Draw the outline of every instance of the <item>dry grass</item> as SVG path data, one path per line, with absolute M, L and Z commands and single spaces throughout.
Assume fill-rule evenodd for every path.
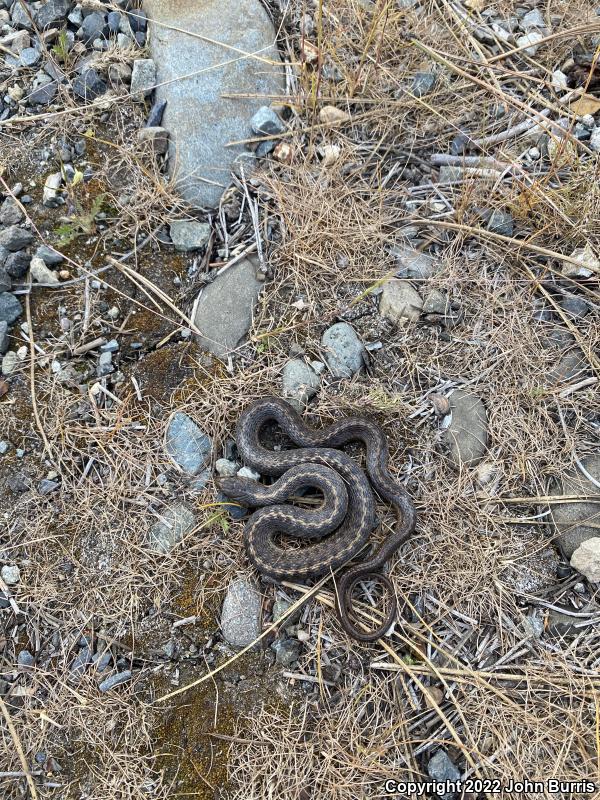
M 270 272 L 248 343 L 239 348 L 229 370 L 196 356 L 196 373 L 165 400 L 137 399 L 131 383 L 118 385 L 118 400 L 82 395 L 53 377 L 50 356 L 62 343 L 43 341 L 49 359 L 35 363 L 40 421 L 52 450 L 38 477 L 54 466 L 61 475 L 61 492 L 47 497 L 27 493 L 12 512 L 1 547 L 22 566 L 23 582 L 14 599 L 26 613 L 17 642 L 10 637 L 6 672 L 20 646 L 44 653 L 34 671 L 20 671 L 10 710 L 29 764 L 41 749 L 70 765 L 64 775 L 35 775 L 41 797 L 156 798 L 181 796 L 152 760 L 159 750 L 179 747 L 178 742 L 151 743 L 158 717 L 146 679 L 153 673 L 171 674 L 159 657 L 139 648 L 138 637 L 148 620 L 170 620 L 189 573 L 204 576 L 194 585 L 194 613 L 213 609 L 230 578 L 245 567 L 240 523 L 230 523 L 213 503 L 213 485 L 199 498 L 169 465 L 161 443 L 171 410 L 186 410 L 213 439 L 217 458 L 244 404 L 280 389 L 280 373 L 293 347 L 322 360 L 321 333 L 333 320 L 350 320 L 365 343 L 376 344 L 368 370 L 351 381 L 337 382 L 325 376 L 310 415 L 315 424 L 365 410 L 381 421 L 390 442 L 392 468 L 409 489 L 419 509 L 418 530 L 389 569 L 400 597 L 411 601 L 410 622 L 382 644 L 367 648 L 349 642 L 340 631 L 325 595 L 305 608 L 301 623 L 310 636 L 297 670 L 307 696 L 288 709 L 268 705 L 241 722 L 230 752 L 231 796 L 259 799 L 379 796 L 386 777 L 419 779 L 431 754 L 443 745 L 466 774 L 502 778 L 597 778 L 597 599 L 593 586 L 575 589 L 576 578 L 558 581 L 551 535 L 541 514 L 551 482 L 598 445 L 597 384 L 574 390 L 549 375 L 558 351 L 545 345 L 552 330 L 565 328 L 564 320 L 537 321 L 542 307 L 555 312 L 561 289 L 559 260 L 531 249 L 530 244 L 565 255 L 587 242 L 600 253 L 598 161 L 582 148 L 523 169 L 517 165 L 534 140 L 522 137 L 481 145 L 481 156 L 494 159 L 494 175 L 466 174 L 454 183 L 441 183 L 430 155 L 445 154 L 460 129 L 474 138 L 492 136 L 549 107 L 552 120 L 569 112 L 556 96 L 539 94 L 573 49 L 573 35 L 545 42 L 534 58 L 515 53 L 494 61 L 488 45 L 472 37 L 473 22 L 460 22 L 461 5 L 435 1 L 406 11 L 389 1 L 374 5 L 338 0 L 314 10 L 296 2 L 286 7 L 280 44 L 295 66 L 289 85 L 291 165 L 268 161 L 245 188 L 257 202 Z M 152 161 L 127 134 L 136 117 L 124 96 L 111 114 L 112 142 L 94 129 L 88 145 L 112 211 L 110 232 L 127 240 L 184 213 Z M 462 313 L 457 323 L 394 327 L 378 315 L 378 285 L 398 268 L 392 250 L 408 238 L 436 258 L 437 272 L 417 285 L 422 295 L 435 288 L 447 293 Z M 484 399 L 489 419 L 489 447 L 484 466 L 457 473 L 450 464 L 429 395 L 444 393 L 463 384 Z M 68 675 L 76 640 L 89 631 L 136 668 L 137 683 L 104 696 L 91 672 L 75 684 Z M 198 526 L 168 557 L 148 550 L 148 527 L 174 496 L 196 506 Z M 589 300 L 593 309 L 574 329 L 587 361 L 583 376 L 597 375 L 598 293 L 595 279 L 564 284 Z M 479 206 L 509 209 L 516 220 L 518 241 L 493 241 L 482 228 Z M 548 11 L 561 17 L 559 32 L 596 24 L 590 5 L 555 2 Z M 299 20 L 308 9 L 314 14 L 319 67 L 301 65 Z M 569 606 L 584 625 L 564 641 L 547 629 L 551 605 Z M 246 194 L 238 182 L 216 224 L 218 248 L 226 242 Z M 54 121 L 43 135 L 70 136 L 93 127 L 94 113 Z M 318 110 L 328 102 L 350 110 L 352 123 L 334 130 L 319 126 Z M 418 99 L 410 90 L 416 71 L 437 71 L 434 92 Z M 255 233 L 246 209 L 235 231 L 234 253 L 251 244 Z M 4 770 L 22 770 L 14 745 L 3 732 Z M 0 420 L 11 437 L 20 429 L 9 404 L 0 404 Z M 24 778 L 3 778 L 2 792 L 17 798 Z M 339 160 L 326 167 L 321 156 L 326 145 L 339 147 Z M 541 639 L 532 635 L 527 617 L 547 626 Z M 88 301 L 78 288 L 71 300 L 83 314 Z M 339 683 L 326 677 L 336 663 L 344 668 Z M 381 506 L 382 536 L 393 517 Z M 415 166 L 423 171 L 423 185 L 415 186 Z M 175 297 L 186 313 L 188 297 Z M 590 34 L 574 37 L 589 46 Z

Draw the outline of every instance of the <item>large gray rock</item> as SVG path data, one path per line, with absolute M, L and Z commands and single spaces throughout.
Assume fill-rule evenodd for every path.
M 585 541 L 576 549 L 571 557 L 570 562 L 571 566 L 576 569 L 581 573 L 591 582 L 600 582 L 600 537 L 593 537 Z
M 175 412 L 167 428 L 165 440 L 165 447 L 168 454 L 181 468 L 185 472 L 192 475 L 198 474 L 202 468 L 206 466 L 210 457 L 211 449 L 211 440 L 196 424 L 188 415 L 182 412 Z
M 327 329 L 323 334 L 322 342 L 325 352 L 325 359 L 333 376 L 340 378 L 349 378 L 359 371 L 364 362 L 364 346 L 353 328 L 348 323 L 339 322 Z
M 161 519 L 154 523 L 149 533 L 150 549 L 166 554 L 177 544 L 182 541 L 186 534 L 195 527 L 196 520 L 192 511 L 180 502 L 161 511 Z
M 203 289 L 196 305 L 194 323 L 201 333 L 199 340 L 201 346 L 222 359 L 238 345 L 250 329 L 254 307 L 263 283 L 256 278 L 257 266 L 253 259 L 243 259 L 218 275 L 214 281 Z
M 574 552 L 584 541 L 598 536 L 598 527 L 600 523 L 600 501 L 591 500 L 582 502 L 578 501 L 567 502 L 550 505 L 550 509 L 553 527 L 562 551 L 567 558 L 571 558 Z M 564 475 L 554 495 L 565 496 L 598 495 L 600 490 L 576 467 Z M 600 483 L 600 454 L 594 454 L 580 460 L 587 473 Z
M 241 648 L 251 644 L 261 633 L 261 597 L 252 584 L 246 578 L 239 578 L 231 583 L 224 601 L 221 616 L 221 627 L 223 635 L 227 642 L 233 646 Z
M 476 396 L 464 390 L 455 389 L 449 398 L 452 417 L 444 436 L 449 448 L 451 461 L 456 467 L 465 466 L 474 466 L 482 459 L 487 447 L 487 416 L 485 408 L 481 400 Z
M 230 183 L 230 174 L 237 160 L 243 158 L 248 164 L 248 151 L 244 145 L 226 147 L 228 143 L 253 137 L 250 121 L 269 95 L 280 94 L 284 90 L 283 76 L 275 43 L 275 30 L 260 0 L 144 0 L 144 8 L 149 16 L 150 52 L 157 66 L 156 100 L 167 100 L 162 125 L 170 132 L 169 169 L 178 190 L 189 203 L 196 207 L 211 207 L 217 205 L 223 191 Z M 224 97 L 233 94 L 250 96 L 246 97 Z
M 13 295 L 7 292 L 2 292 L 0 295 L 0 321 L 4 321 L 11 325 L 22 314 L 23 309 L 18 299 Z

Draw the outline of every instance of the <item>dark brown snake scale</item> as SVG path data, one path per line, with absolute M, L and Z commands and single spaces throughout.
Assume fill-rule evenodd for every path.
M 262 574 L 274 580 L 317 578 L 341 566 L 363 549 L 375 524 L 375 503 L 371 484 L 378 494 L 396 508 L 398 519 L 396 531 L 387 538 L 374 555 L 345 571 L 337 583 L 338 613 L 341 625 L 348 634 L 361 641 L 375 641 L 387 631 L 396 615 L 396 603 L 392 583 L 381 572 L 385 563 L 414 531 L 416 514 L 413 503 L 405 489 L 393 479 L 388 470 L 388 446 L 383 431 L 375 422 L 363 417 L 344 418 L 321 430 L 309 427 L 289 404 L 278 398 L 264 398 L 251 404 L 240 416 L 235 433 L 238 451 L 246 463 L 264 475 L 281 476 L 272 486 L 265 486 L 247 478 L 224 478 L 219 480 L 219 487 L 229 498 L 258 509 L 249 518 L 244 531 L 245 545 L 249 559 Z M 357 628 L 349 618 L 353 589 L 360 580 L 374 579 L 386 587 L 391 599 L 391 608 L 384 622 L 374 631 L 365 632 Z M 276 451 L 265 448 L 261 442 L 261 432 L 268 423 L 276 423 L 298 449 Z M 321 490 L 324 499 L 319 508 L 307 510 L 283 503 L 303 488 L 315 488 Z M 370 482 L 355 462 L 338 448 L 352 441 L 362 442 L 366 449 L 366 469 Z M 277 542 L 280 534 L 304 538 L 326 537 L 299 550 L 286 549 Z

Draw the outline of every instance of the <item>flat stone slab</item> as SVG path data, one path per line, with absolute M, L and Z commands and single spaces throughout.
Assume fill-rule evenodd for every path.
M 455 467 L 468 466 L 475 466 L 482 458 L 486 450 L 488 438 L 487 427 L 487 416 L 484 404 L 478 397 L 462 389 L 455 389 L 450 396 L 451 421 L 445 432 L 444 437 L 449 447 L 451 460 Z
M 596 500 L 582 501 L 572 501 L 550 505 L 552 524 L 560 546 L 566 558 L 570 559 L 583 542 L 598 536 L 598 527 L 600 523 L 600 502 Z M 600 490 L 576 467 L 563 475 L 561 484 L 553 494 L 561 496 L 575 496 L 598 495 Z M 596 454 L 581 459 L 581 463 L 588 474 L 595 480 L 600 482 L 600 455 Z
M 161 511 L 161 519 L 154 523 L 149 533 L 150 545 L 151 549 L 165 554 L 175 547 L 196 524 L 196 520 L 192 511 L 185 504 L 177 503 Z
M 236 161 L 243 158 L 249 172 L 254 158 L 245 145 L 225 146 L 230 142 L 253 138 L 251 119 L 260 108 L 270 102 L 270 95 L 281 94 L 284 88 L 283 72 L 275 42 L 275 30 L 260 0 L 144 0 L 143 6 L 149 17 L 149 39 L 150 51 L 157 68 L 156 99 L 168 101 L 161 125 L 170 132 L 169 171 L 180 194 L 195 208 L 216 206 L 229 181 Z M 247 94 L 253 97 L 225 98 L 226 94 Z
M 244 259 L 227 269 L 210 284 L 204 287 L 197 302 L 193 321 L 201 333 L 198 340 L 202 347 L 222 359 L 240 343 L 250 329 L 254 307 L 263 284 L 257 277 L 257 262 L 252 259 Z

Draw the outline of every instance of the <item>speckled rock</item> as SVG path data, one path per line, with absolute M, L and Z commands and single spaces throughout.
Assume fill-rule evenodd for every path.
M 570 559 L 576 550 L 585 541 L 598 536 L 598 527 L 600 523 L 600 501 L 589 500 L 584 502 L 551 503 L 550 508 L 553 529 L 557 537 L 558 543 L 566 558 Z M 594 495 L 599 493 L 598 489 L 577 467 L 564 474 L 558 486 L 552 492 L 556 495 Z M 583 467 L 596 481 L 600 482 L 600 454 L 593 454 L 580 460 Z
M 334 377 L 343 378 L 350 378 L 362 368 L 364 361 L 364 346 L 353 328 L 348 323 L 339 322 L 327 329 L 323 335 L 322 340 L 324 351 L 324 356 L 330 371 Z
M 444 433 L 444 438 L 448 445 L 452 463 L 458 468 L 462 466 L 474 466 L 481 460 L 486 450 L 488 437 L 487 428 L 487 415 L 483 402 L 476 396 L 467 391 L 460 389 L 455 389 L 450 396 L 451 421 Z
M 282 389 L 283 397 L 287 399 L 297 410 L 301 410 L 305 406 L 309 399 L 315 395 L 319 387 L 320 381 L 319 377 L 310 366 L 300 359 L 292 359 L 286 363 L 283 369 L 282 376 Z
M 230 584 L 223 605 L 221 617 L 221 629 L 224 637 L 228 643 L 235 647 L 241 648 L 251 644 L 261 633 L 261 597 L 253 585 L 245 578 L 238 578 Z
M 423 300 L 417 291 L 408 281 L 396 279 L 387 280 L 383 287 L 379 308 L 380 314 L 385 318 L 397 324 L 408 321 L 413 322 L 417 321 L 423 308 Z
M 167 428 L 165 446 L 168 454 L 181 468 L 184 472 L 194 475 L 200 472 L 207 464 L 210 457 L 212 444 L 210 439 L 186 413 L 176 412 L 172 417 Z

